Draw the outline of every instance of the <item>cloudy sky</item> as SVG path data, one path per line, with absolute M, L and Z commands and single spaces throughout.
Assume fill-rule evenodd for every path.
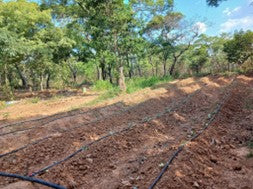
M 205 0 L 175 0 L 175 9 L 183 13 L 187 18 L 196 23 L 196 24 L 200 29 L 200 31 L 209 35 L 217 35 L 223 32 L 232 32 L 236 30 L 244 29 L 245 30 L 249 29 L 253 30 L 253 0 L 229 0 L 222 2 L 220 6 L 216 8 L 208 7 Z

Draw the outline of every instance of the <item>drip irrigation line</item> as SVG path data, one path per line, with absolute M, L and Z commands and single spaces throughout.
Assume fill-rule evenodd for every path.
M 52 134 L 51 136 L 43 137 L 45 138 L 40 139 L 28 144 L 16 149 L 11 151 L 4 154 L 0 154 L 0 158 L 4 157 L 5 156 L 15 153 L 28 147 L 32 145 L 34 145 L 44 141 L 53 137 Z M 76 129 L 82 127 L 86 126 L 90 124 L 93 124 L 97 122 L 102 121 L 105 117 L 103 118 L 97 119 L 84 124 L 80 124 L 72 128 L 68 129 L 65 130 L 60 133 L 65 133 Z
M 35 141 L 19 148 L 11 151 L 4 154 L 0 154 L 0 158 L 1 158 L 8 155 L 15 153 L 28 147 L 32 145 L 34 145 L 46 140 L 50 138 L 52 138 L 52 136 L 48 136 L 48 137 L 43 138 Z M 84 126 L 95 123 L 101 121 L 106 118 L 110 117 L 111 115 L 105 117 L 83 124 L 81 124 L 72 128 L 68 129 L 65 130 L 60 133 L 63 133 L 68 132 Z M 177 105 L 180 106 L 183 104 L 190 98 L 202 90 L 200 89 L 197 90 L 190 94 L 183 100 Z M 167 113 L 172 112 L 170 111 L 174 111 L 168 107 L 166 107 L 164 112 Z M 141 122 L 142 123 L 146 122 L 148 120 L 152 119 L 152 117 L 148 118 L 144 118 Z M 158 113 L 153 119 L 158 118 L 163 115 L 161 114 L 163 113 Z M 135 108 L 134 107 L 130 107 L 130 108 L 123 111 L 124 112 L 131 110 L 131 108 Z M 123 112 L 117 112 L 119 113 L 112 114 L 115 115 L 122 113 Z M 138 104 L 137 106 L 139 106 Z M 175 109 L 176 111 L 176 108 Z
M 45 137 L 41 139 L 40 139 L 28 144 L 21 147 L 13 150 L 9 152 L 2 154 L 0 154 L 0 158 L 1 158 L 8 155 L 15 153 L 28 147 L 39 143 L 44 141 L 53 137 L 52 135 L 50 136 Z M 76 129 L 82 127 L 86 126 L 90 124 L 93 124 L 97 122 L 101 121 L 106 118 L 110 117 L 110 115 L 99 119 L 94 120 L 84 124 L 83 123 L 76 126 L 72 128 L 64 130 L 61 132 L 59 133 L 65 133 Z M 112 115 L 116 115 L 121 113 L 119 112 L 115 114 Z
M 169 166 L 177 156 L 183 149 L 187 144 L 193 141 L 203 133 L 211 124 L 215 119 L 218 114 L 219 113 L 226 102 L 230 97 L 232 95 L 230 91 L 230 93 L 227 97 L 226 94 L 223 99 L 222 99 L 220 103 L 218 103 L 214 111 L 212 112 L 212 116 L 209 120 L 209 121 L 205 123 L 203 129 L 196 134 L 189 140 L 183 144 L 178 147 L 178 148 L 168 160 L 163 168 L 159 174 L 148 188 L 149 189 L 153 189 L 162 177 L 169 167 Z M 235 83 L 235 77 L 230 84 L 230 85 L 225 88 L 232 87 Z
M 7 127 L 20 125 L 24 123 L 38 121 L 45 119 L 46 119 L 50 118 L 55 117 L 62 114 L 62 113 L 63 112 L 52 115 L 39 118 L 36 118 L 22 121 L 13 123 L 5 124 L 6 125 L 1 125 L 0 129 L 6 128 Z M 62 116 L 58 118 L 53 119 L 52 121 L 63 118 L 68 117 L 72 117 L 73 115 L 64 115 L 66 116 Z M 87 112 L 87 111 L 83 112 L 79 112 L 78 114 L 88 113 Z M 72 111 L 68 112 L 69 113 Z M 75 115 L 77 114 L 73 114 Z
M 165 166 L 164 166 L 162 170 L 151 185 L 150 185 L 148 189 L 153 189 L 154 187 L 162 177 L 164 173 L 165 173 L 169 166 L 178 154 L 182 151 L 184 146 L 180 146 L 174 153 L 167 162 Z
M 8 132 L 4 133 L 0 133 L 0 136 L 3 136 L 16 133 L 25 131 L 34 129 L 42 127 L 51 122 L 67 117 L 71 117 L 82 114 L 89 112 L 87 110 L 86 112 L 82 112 L 77 114 L 69 115 L 64 116 L 56 118 L 52 120 L 50 120 L 46 122 L 39 126 L 34 126 L 27 128 L 22 129 Z M 134 107 L 130 107 L 130 108 L 125 109 L 113 114 L 106 116 L 103 117 L 99 119 L 95 120 L 96 121 L 100 121 L 111 116 L 112 115 L 117 115 L 123 112 L 128 111 L 132 108 Z M 84 125 L 92 123 L 93 121 L 89 122 Z M 48 118 L 47 116 L 46 118 Z M 28 120 L 27 122 L 29 122 Z M 3 126 L 2 128 L 4 128 Z M 76 128 L 75 126 L 74 128 Z
M 0 154 L 0 158 L 4 157 L 11 154 L 15 153 L 28 147 L 32 145 L 34 145 L 44 141 L 50 138 L 50 136 L 43 138 L 35 141 L 19 148 L 13 150 L 9 152 L 2 154 Z
M 5 177 L 14 178 L 30 182 L 35 183 L 41 184 L 42 185 L 47 186 L 51 188 L 58 189 L 66 189 L 65 187 L 52 183 L 45 181 L 41 179 L 30 177 L 20 175 L 16 174 L 7 173 L 3 172 L 0 172 L 0 176 Z
M 184 104 L 193 96 L 197 94 L 202 89 L 198 89 L 198 90 L 187 96 L 187 97 L 174 107 L 172 108 L 165 108 L 165 111 L 159 113 L 154 116 L 148 118 L 144 118 L 142 121 L 135 123 L 129 123 L 128 126 L 118 131 L 110 132 L 107 135 L 103 136 L 100 138 L 85 145 L 78 150 L 71 154 L 65 158 L 59 161 L 53 163 L 35 172 L 30 175 L 32 177 L 38 175 L 39 175 L 60 164 L 66 161 L 83 151 L 87 150 L 90 146 L 112 136 L 120 134 L 129 130 L 133 128 L 139 124 L 140 123 L 145 123 L 153 120 L 158 118 L 167 113 L 170 113 L 176 110 Z
M 91 110 L 87 110 L 87 111 L 78 112 L 77 114 L 69 115 L 61 116 L 54 119 L 48 121 L 39 126 L 34 126 L 29 128 L 23 129 L 18 130 L 10 132 L 0 134 L 0 136 L 2 136 L 15 133 L 16 132 L 20 132 L 34 129 L 39 127 L 43 127 L 45 125 L 49 123 L 63 118 L 76 116 L 78 114 L 79 115 L 84 114 L 89 112 Z M 22 121 L 14 123 L 11 123 L 3 125 L 0 126 L 0 130 L 7 127 L 13 126 L 17 126 L 22 124 L 25 123 L 39 121 L 41 120 L 50 118 L 55 117 L 64 113 L 61 112 L 56 114 L 44 117 L 32 119 Z M 128 111 L 135 107 L 129 107 L 131 108 L 126 108 L 126 109 L 116 113 L 112 115 L 116 115 L 122 112 Z M 72 111 L 67 112 L 67 113 L 71 113 L 75 111 L 76 110 Z
M 39 175 L 47 171 L 55 166 L 60 164 L 68 160 L 81 152 L 86 150 L 91 146 L 94 144 L 99 142 L 111 136 L 113 136 L 119 134 L 128 130 L 132 128 L 135 125 L 129 125 L 128 127 L 123 129 L 119 131 L 114 132 L 110 132 L 110 133 L 100 138 L 99 139 L 89 143 L 87 145 L 83 146 L 79 149 L 65 158 L 59 161 L 55 162 L 50 165 L 47 166 L 43 168 L 38 171 L 35 172 L 28 176 L 33 177 L 35 177 L 33 176 Z
M 12 126 L 16 126 L 20 125 L 24 123 L 39 121 L 45 119 L 47 119 L 55 117 L 54 119 L 47 121 L 41 125 L 39 126 L 34 126 L 27 129 L 28 130 L 33 129 L 39 127 L 41 127 L 51 122 L 64 118 L 68 117 L 72 117 L 78 115 L 84 114 L 89 112 L 92 111 L 96 112 L 98 110 L 91 110 L 83 111 L 76 113 L 72 113 L 77 110 L 75 110 L 67 112 L 68 114 L 63 116 L 57 117 L 56 118 L 56 116 L 64 114 L 63 112 L 52 115 L 39 118 L 31 119 L 18 122 L 14 123 L 7 124 L 0 126 L 0 129 L 6 128 Z M 19 132 L 24 131 L 22 130 L 16 130 Z M 71 115 L 69 115 L 70 112 Z

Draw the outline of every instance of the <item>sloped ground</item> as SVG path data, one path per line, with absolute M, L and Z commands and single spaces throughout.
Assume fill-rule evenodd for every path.
M 174 164 L 171 166 L 171 170 L 163 177 L 157 188 L 217 188 L 240 189 L 249 189 L 253 188 L 253 158 L 247 157 L 251 150 L 247 146 L 248 141 L 253 141 L 253 82 L 252 78 L 244 77 L 238 77 L 239 83 L 235 89 L 231 92 L 231 96 L 226 103 L 214 122 L 196 141 L 191 143 L 178 157 Z
M 156 187 L 161 188 L 218 188 L 241 188 L 245 187 L 252 188 L 252 159 L 246 159 L 245 154 L 248 150 L 245 146 L 252 136 L 252 113 L 251 104 L 253 81 L 251 77 L 241 76 L 231 85 L 232 78 L 222 78 L 208 77 L 196 80 L 195 79 L 179 80 L 166 85 L 162 85 L 125 97 L 126 101 L 122 102 L 123 96 L 112 102 L 106 102 L 111 105 L 80 112 L 66 113 L 71 116 L 54 120 L 50 118 L 32 123 L 28 122 L 14 127 L 6 127 L 1 130 L 1 134 L 28 128 L 32 129 L 0 136 L 1 153 L 5 153 L 22 146 L 48 136 L 49 138 L 36 144 L 32 144 L 17 152 L 0 158 L 0 171 L 29 175 L 45 167 L 63 159 L 90 142 L 94 142 L 71 158 L 41 173 L 37 177 L 72 188 L 147 188 L 159 173 L 167 160 L 174 152 L 178 146 L 188 140 L 202 129 L 210 114 L 225 95 L 231 94 L 215 120 L 210 126 L 196 141 L 189 144 L 178 156 Z M 10 188 L 22 187 L 27 188 L 44 188 L 40 186 L 0 177 L 0 186 Z M 234 179 L 239 177 L 241 185 L 240 187 Z M 237 164 L 233 164 L 235 160 Z

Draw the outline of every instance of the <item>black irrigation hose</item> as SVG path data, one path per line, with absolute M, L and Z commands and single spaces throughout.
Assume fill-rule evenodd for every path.
M 117 135 L 127 131 L 136 126 L 137 126 L 138 122 L 136 123 L 129 123 L 127 127 L 120 130 L 119 131 L 111 132 L 108 134 L 94 141 L 89 143 L 78 150 L 71 154 L 65 158 L 59 161 L 53 163 L 35 172 L 30 175 L 32 177 L 41 174 L 55 166 L 60 164 L 75 156 L 76 155 L 81 152 L 88 149 L 88 148 L 94 144 L 99 142 L 111 136 Z M 164 111 L 160 113 L 156 114 L 157 115 L 149 118 L 146 118 L 139 122 L 139 123 L 143 123 L 148 122 L 152 120 L 160 117 L 164 114 L 169 113 L 176 110 L 177 108 L 186 103 L 189 99 L 190 98 L 199 92 L 200 92 L 201 88 L 197 90 L 188 96 L 187 97 L 174 107 L 169 109 L 170 108 L 165 108 L 165 111 Z
M 162 170 L 151 185 L 150 185 L 148 189 L 153 189 L 154 187 L 162 177 L 164 173 L 165 173 L 169 166 L 178 154 L 182 151 L 184 146 L 180 146 L 177 150 L 175 153 L 174 151 L 174 153 L 167 162 L 165 166 L 164 166 Z
M 48 139 L 54 137 L 52 136 L 48 136 L 46 137 L 45 137 L 41 139 L 40 139 L 28 144 L 16 149 L 6 153 L 2 154 L 0 154 L 0 158 L 1 158 L 8 155 L 15 153 L 28 147 L 32 145 L 37 144 Z M 79 125 L 69 129 L 67 129 L 61 132 L 62 133 L 63 133 L 74 130 L 81 127 L 86 126 L 90 124 L 92 124 L 100 121 L 104 119 L 106 117 L 102 117 L 104 118 L 97 119 L 87 123 L 83 124 L 79 124 Z
M 14 123 L 7 124 L 0 126 L 0 130 L 1 129 L 12 126 L 20 125 L 24 123 L 38 121 L 45 119 L 46 119 L 57 116 L 63 114 L 62 112 L 60 113 L 59 113 L 52 115 L 44 117 L 38 118 L 27 120 L 22 121 Z M 76 116 L 78 114 L 74 114 L 72 115 L 67 115 L 55 118 L 56 119 L 50 120 L 48 121 L 39 126 L 36 126 L 25 129 L 18 130 L 6 133 L 1 134 L 0 136 L 2 136 L 15 133 L 16 132 L 20 132 L 33 129 L 38 128 L 36 127 L 41 127 L 49 123 L 63 118 Z M 84 111 L 77 113 L 80 114 L 84 114 L 90 111 L 91 110 L 86 110 L 88 111 Z M 68 111 L 70 112 L 66 112 L 68 113 L 72 113 L 74 111 Z M 126 111 L 128 111 L 128 108 L 125 110 Z M 131 107 L 129 108 L 130 110 L 131 108 Z M 124 112 L 124 110 L 122 111 Z
M 3 172 L 0 172 L 0 176 L 5 177 L 14 178 L 22 180 L 27 181 L 34 183 L 36 183 L 46 186 L 56 189 L 67 189 L 64 187 L 53 183 L 47 182 L 43 180 L 31 177 L 24 176 L 16 174 L 7 173 Z
M 16 126 L 20 125 L 24 123 L 31 122 L 39 121 L 45 119 L 56 117 L 55 119 L 50 120 L 46 122 L 39 126 L 44 126 L 44 125 L 49 123 L 63 118 L 76 116 L 78 113 L 79 115 L 87 113 L 91 111 L 97 111 L 95 110 L 90 110 L 78 112 L 77 114 L 72 112 L 74 112 L 77 110 L 71 110 L 73 111 L 66 112 L 62 112 L 52 115 L 39 118 L 36 118 L 22 121 L 13 123 L 5 124 L 6 125 L 1 125 L 0 128 L 1 129 L 12 126 Z M 68 114 L 63 116 L 57 117 L 56 116 L 60 115 L 65 114 L 66 113 Z M 35 127 L 30 127 L 33 128 L 37 128 Z M 69 115 L 70 114 L 72 115 Z
M 50 120 L 46 122 L 39 126 L 35 126 L 28 128 L 26 128 L 18 130 L 8 132 L 4 133 L 0 133 L 0 136 L 3 136 L 16 133 L 25 131 L 34 129 L 45 126 L 47 124 L 54 121 L 67 117 L 71 117 L 75 116 L 79 114 L 79 115 L 89 112 L 87 111 L 83 112 L 80 112 L 77 114 L 63 116 L 56 118 L 52 120 Z M 125 109 L 113 114 L 112 115 L 115 115 L 119 114 L 125 111 L 127 111 L 133 107 L 131 107 L 126 109 Z M 111 115 L 107 115 L 109 116 L 106 116 L 102 118 L 95 120 L 98 121 L 99 121 L 110 116 L 111 116 Z M 93 121 L 89 122 L 84 125 L 92 123 Z M 50 117 L 49 115 L 48 117 L 44 117 L 46 118 Z M 56 114 L 52 116 L 58 115 Z M 26 121 L 24 122 L 28 122 L 30 121 Z M 43 119 L 42 117 L 41 119 Z M 4 128 L 3 126 L 2 128 Z M 74 128 L 76 128 L 75 126 Z
M 36 144 L 37 144 L 48 139 L 52 137 L 53 136 L 49 136 L 35 141 L 32 143 L 26 145 L 17 149 L 16 149 L 4 154 L 0 154 L 0 158 L 4 157 L 5 156 L 15 153 L 28 147 L 29 146 Z M 63 133 L 74 130 L 75 129 L 85 126 L 89 124 L 95 123 L 100 121 L 104 119 L 105 118 L 107 118 L 107 116 L 99 119 L 97 119 L 96 120 L 83 124 L 82 124 L 72 128 L 64 130 L 62 133 Z M 182 99 L 182 103 L 177 106 L 179 106 L 187 101 L 187 99 L 194 95 L 198 92 L 200 92 L 201 89 L 199 89 L 193 92 L 193 93 L 188 95 L 183 101 Z M 121 112 L 119 112 L 112 115 L 115 115 L 120 114 L 120 113 L 131 110 L 134 107 L 131 107 L 126 109 Z M 168 108 L 165 108 L 168 110 L 166 111 L 167 113 L 172 110 Z M 146 121 L 145 118 L 144 118 L 142 122 Z M 158 119 L 159 115 L 159 113 L 157 116 Z
M 34 145 L 46 140 L 50 138 L 50 136 L 43 138 L 35 141 L 26 145 L 11 151 L 3 154 L 0 154 L 0 158 L 1 158 L 8 155 L 15 153 L 28 147 L 32 145 Z
M 38 121 L 45 119 L 51 118 L 62 114 L 62 112 L 57 114 L 52 115 L 39 118 L 31 119 L 18 122 L 6 124 L 1 126 L 0 129 L 1 129 L 12 126 L 20 125 L 24 123 Z M 66 116 L 62 116 L 58 118 L 51 120 L 53 121 L 61 118 L 70 117 L 74 115 L 64 115 Z M 79 114 L 85 113 L 87 112 L 79 112 Z M 68 112 L 69 113 L 72 111 Z
M 212 122 L 213 122 L 217 115 L 221 110 L 226 101 L 227 98 L 228 100 L 231 95 L 231 92 L 230 95 L 227 96 L 225 95 L 221 102 L 222 103 L 217 104 L 217 105 L 214 111 L 212 112 L 212 116 L 206 124 L 205 122 L 203 129 L 193 136 L 190 140 L 183 144 L 179 146 L 177 150 L 174 153 L 169 159 L 166 163 L 162 170 L 152 183 L 148 188 L 149 189 L 153 189 L 155 186 L 159 181 L 162 177 L 168 168 L 169 166 L 180 152 L 181 152 L 186 144 L 192 141 L 193 141 L 209 127 Z M 231 87 L 235 82 L 235 77 L 228 87 L 230 86 Z
M 2 154 L 0 154 L 0 158 L 1 158 L 8 155 L 15 153 L 28 147 L 32 145 L 34 145 L 46 140 L 53 137 L 54 136 L 48 136 L 46 137 L 45 137 L 41 139 L 40 139 L 28 144 L 16 149 L 6 153 Z M 60 133 L 63 133 L 68 132 L 84 126 L 88 126 L 87 125 L 95 123 L 103 120 L 104 119 L 109 117 L 111 115 L 98 119 L 88 122 L 89 123 L 80 124 L 72 128 L 68 129 L 65 130 Z M 112 114 L 115 115 L 119 114 L 122 112 L 117 112 L 119 113 Z M 129 111 L 127 110 L 125 110 L 125 111 Z M 123 111 L 124 113 L 124 109 Z
M 65 158 L 59 161 L 55 162 L 50 165 L 47 166 L 43 168 L 38 171 L 35 172 L 28 176 L 33 177 L 35 177 L 33 176 L 39 175 L 50 169 L 55 166 L 64 162 L 73 157 L 81 152 L 86 150 L 91 146 L 94 144 L 99 142 L 111 136 L 113 136 L 119 134 L 128 130 L 132 128 L 135 125 L 129 125 L 128 127 L 121 130 L 120 131 L 112 132 L 100 138 L 99 139 L 89 143 L 86 145 L 82 147 L 76 151 Z

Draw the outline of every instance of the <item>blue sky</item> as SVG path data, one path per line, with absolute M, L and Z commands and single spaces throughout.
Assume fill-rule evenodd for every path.
M 223 32 L 234 32 L 234 30 L 238 30 L 242 29 L 246 30 L 248 29 L 253 30 L 253 5 L 253 0 L 228 0 L 221 3 L 219 7 L 208 7 L 205 0 L 174 0 L 175 4 L 175 10 L 183 13 L 186 17 L 189 20 L 196 23 L 199 26 L 203 33 L 210 35 L 217 35 Z M 252 5 L 250 6 L 251 2 Z

